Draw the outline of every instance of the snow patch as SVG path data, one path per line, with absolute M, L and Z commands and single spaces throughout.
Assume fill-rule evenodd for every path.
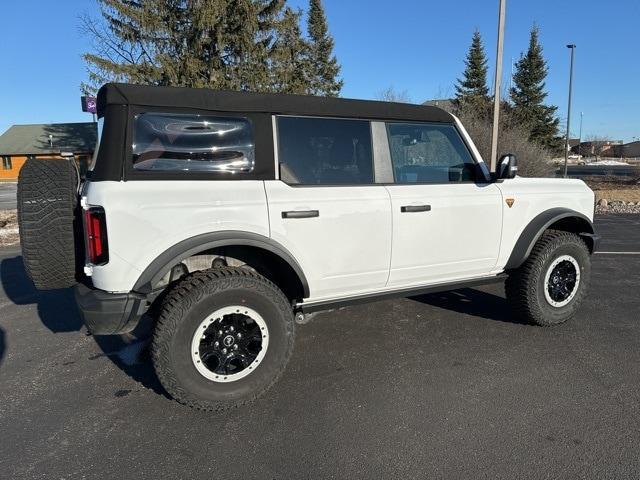
M 629 164 L 625 162 L 613 160 L 601 160 L 603 161 L 594 162 L 587 164 L 590 166 L 601 166 L 599 165 L 606 166 L 628 166 Z
M 12 235 L 16 235 L 19 233 L 18 228 L 2 228 L 4 229 L 0 229 L 0 237 L 8 236 Z

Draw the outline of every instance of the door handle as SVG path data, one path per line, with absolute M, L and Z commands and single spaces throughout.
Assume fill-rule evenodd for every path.
M 310 218 L 319 216 L 319 210 L 295 210 L 293 211 L 282 211 L 282 218 L 289 218 L 293 219 L 298 218 Z
M 401 212 L 409 213 L 414 212 L 424 212 L 432 210 L 430 205 L 407 205 L 405 206 L 401 206 Z

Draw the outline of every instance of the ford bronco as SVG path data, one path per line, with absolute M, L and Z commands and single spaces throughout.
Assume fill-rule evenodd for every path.
M 159 379 L 171 397 L 194 408 L 217 410 L 244 404 L 267 390 L 281 375 L 293 350 L 295 327 L 316 312 L 358 302 L 502 282 L 516 317 L 541 326 L 557 325 L 573 317 L 586 293 L 590 274 L 590 257 L 599 241 L 593 227 L 594 193 L 580 180 L 518 177 L 515 156 L 505 154 L 491 173 L 458 118 L 436 107 L 331 98 L 108 84 L 98 94 L 99 142 L 87 176 L 82 180 L 72 159 L 45 161 L 29 160 L 21 171 L 18 188 L 20 233 L 26 271 L 38 289 L 73 288 L 86 326 L 95 335 L 120 334 L 134 330 L 143 316 L 153 321 L 152 360 Z

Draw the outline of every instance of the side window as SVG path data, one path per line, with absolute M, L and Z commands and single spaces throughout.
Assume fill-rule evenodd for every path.
M 12 161 L 10 156 L 3 156 L 3 169 L 6 170 L 11 170 L 12 168 Z
M 477 166 L 468 150 L 453 125 L 418 123 L 387 123 L 387 129 L 395 179 L 396 183 L 453 183 L 469 181 L 475 181 L 477 174 Z
M 216 172 L 252 172 L 255 164 L 255 156 L 252 126 L 248 119 L 240 117 L 226 117 L 199 115 L 159 113 L 141 113 L 134 117 L 133 138 L 133 167 L 137 170 L 155 171 Z
M 349 184 L 369 184 L 374 182 L 370 122 L 361 120 L 293 117 L 278 117 L 277 123 L 280 170 L 280 178 L 288 184 L 316 185 Z

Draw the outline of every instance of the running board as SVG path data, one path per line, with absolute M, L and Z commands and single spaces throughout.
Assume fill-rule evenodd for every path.
M 346 298 L 315 302 L 307 304 L 297 304 L 295 308 L 297 312 L 309 313 L 329 310 L 352 305 L 372 302 L 395 298 L 409 297 L 413 296 L 474 287 L 489 284 L 503 282 L 506 278 L 508 274 L 502 273 L 498 275 L 432 285 L 407 288 L 397 290 L 380 292 L 369 294 L 358 295 Z

